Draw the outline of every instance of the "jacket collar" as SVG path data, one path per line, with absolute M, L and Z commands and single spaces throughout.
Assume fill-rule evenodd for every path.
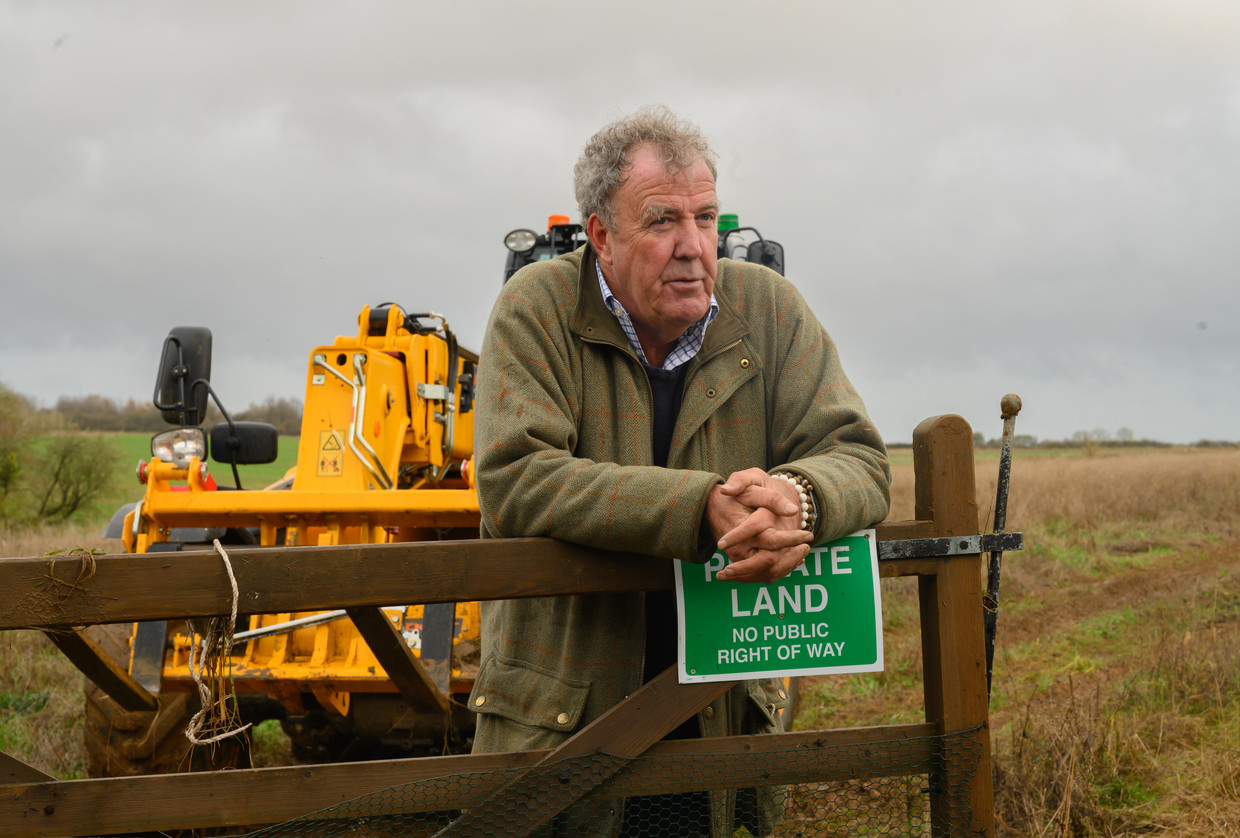
M 591 245 L 587 244 L 576 252 L 579 259 L 578 299 L 570 322 L 571 331 L 586 341 L 607 343 L 616 347 L 636 360 L 636 356 L 616 317 L 606 308 L 596 273 L 596 255 Z M 714 292 L 719 311 L 706 331 L 704 342 L 695 360 L 703 360 L 718 350 L 731 345 L 749 333 L 749 328 L 737 312 L 730 298 L 731 291 L 736 282 L 737 266 L 730 260 L 720 260 L 715 283 Z

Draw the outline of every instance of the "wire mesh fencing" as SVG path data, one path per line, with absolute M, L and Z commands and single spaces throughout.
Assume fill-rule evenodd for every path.
M 983 758 L 981 739 L 976 730 L 952 734 L 859 744 L 830 744 L 819 747 L 776 747 L 757 753 L 654 754 L 629 761 L 599 753 L 543 765 L 449 775 L 398 785 L 246 834 L 248 838 L 386 838 L 390 836 L 564 836 L 700 836 L 704 838 L 760 836 L 847 838 L 858 836 L 971 836 L 970 787 Z

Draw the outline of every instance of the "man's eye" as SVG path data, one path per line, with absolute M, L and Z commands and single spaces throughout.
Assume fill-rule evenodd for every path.
M 661 217 L 652 220 L 651 226 L 659 226 L 667 224 L 669 221 L 669 219 L 665 217 Z

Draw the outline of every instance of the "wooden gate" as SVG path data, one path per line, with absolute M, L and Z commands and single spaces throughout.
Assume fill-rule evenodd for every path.
M 0 831 L 9 836 L 91 835 L 277 823 L 398 785 L 421 781 L 420 792 L 405 795 L 398 804 L 406 812 L 452 809 L 455 817 L 443 835 L 495 835 L 492 812 L 507 812 L 503 834 L 525 835 L 597 788 L 620 797 L 640 783 L 673 792 L 685 790 L 686 778 L 666 766 L 684 759 L 746 787 L 927 773 L 933 835 L 994 835 L 983 618 L 982 573 L 971 429 L 960 416 L 929 418 L 914 431 L 916 520 L 878 524 L 881 577 L 914 576 L 918 579 L 925 696 L 925 723 L 705 740 L 659 741 L 732 684 L 679 685 L 671 668 L 553 751 L 441 757 L 154 776 L 61 781 L 0 752 Z M 360 613 L 395 601 L 428 603 L 666 589 L 673 587 L 671 563 L 646 556 L 606 554 L 543 538 L 295 548 L 229 548 L 243 610 L 253 614 L 344 608 Z M 104 623 L 173 619 L 228 613 L 234 593 L 217 553 L 200 552 L 98 556 L 91 579 L 79 582 L 76 563 L 38 558 L 0 559 L 0 629 L 52 629 Z M 864 746 L 865 765 L 822 763 L 812 769 L 779 755 L 841 746 Z M 963 766 L 938 755 L 936 736 L 972 743 L 975 765 Z M 446 779 L 464 774 L 483 778 L 465 790 L 445 785 Z M 948 788 L 966 788 L 966 800 L 953 799 Z M 574 765 L 573 782 L 565 781 L 564 765 Z M 953 772 L 970 772 L 964 783 Z

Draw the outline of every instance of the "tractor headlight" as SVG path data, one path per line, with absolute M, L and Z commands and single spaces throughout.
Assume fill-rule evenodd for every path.
M 504 240 L 505 246 L 511 251 L 518 253 L 523 253 L 529 251 L 536 245 L 538 237 L 534 231 L 527 229 L 518 229 L 509 233 Z
M 192 458 L 197 457 L 200 461 L 206 458 L 207 446 L 205 432 L 199 427 L 183 427 L 156 434 L 151 441 L 151 453 L 153 457 L 172 464 L 178 468 L 187 468 Z

